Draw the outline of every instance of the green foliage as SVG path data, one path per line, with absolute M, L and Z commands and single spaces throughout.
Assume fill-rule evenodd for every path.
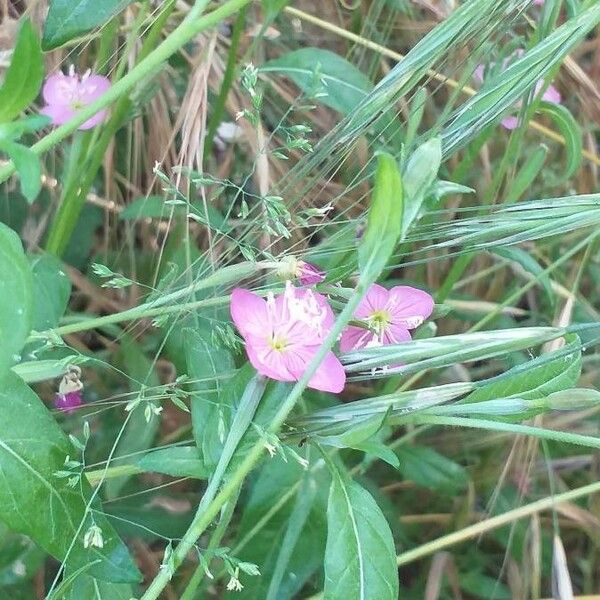
M 28 535 L 45 550 L 60 560 L 68 559 L 73 568 L 88 567 L 88 573 L 103 580 L 115 582 L 136 582 L 139 575 L 126 547 L 94 503 L 88 508 L 91 498 L 91 490 L 82 477 L 71 486 L 69 479 L 56 474 L 63 471 L 65 460 L 76 455 L 77 452 L 38 398 L 17 376 L 10 374 L 3 378 L 0 390 L 0 407 L 3 426 L 0 436 L 0 465 L 6 481 L 0 490 L 0 514 L 3 521 L 14 531 Z M 84 535 L 93 523 L 102 529 L 103 547 L 84 547 Z
M 359 599 L 396 600 L 398 596 L 398 581 L 393 538 L 388 524 L 372 496 L 358 484 L 350 479 L 339 467 L 331 465 L 332 479 L 327 511 L 327 528 L 328 532 L 325 556 L 325 580 L 324 599 L 333 600 L 342 597 L 352 600 Z
M 199 455 L 197 448 L 189 446 L 181 446 L 155 450 L 143 456 L 136 461 L 137 465 L 144 471 L 162 473 L 176 477 L 192 477 L 202 479 L 206 479 L 210 473 L 205 466 Z
M 235 368 L 231 354 L 227 349 L 223 347 L 207 328 L 199 329 L 185 329 L 183 333 L 183 341 L 188 373 L 192 381 L 191 415 L 195 441 L 204 462 L 208 469 L 215 466 L 222 450 L 226 429 L 229 422 L 232 403 L 236 397 L 241 396 L 247 378 L 238 376 L 228 382 L 221 379 L 222 375 L 228 376 Z M 229 390 L 235 390 L 232 394 Z
M 288 77 L 310 98 L 315 98 L 325 105 L 338 111 L 343 114 L 349 114 L 366 96 L 373 88 L 371 81 L 357 68 L 339 55 L 327 50 L 316 48 L 303 48 L 286 54 L 276 59 L 269 61 L 259 69 L 263 72 L 271 72 L 280 73 Z
M 42 43 L 43 49 L 46 51 L 54 49 L 104 24 L 128 5 L 132 0 L 106 0 L 100 3 L 89 0 L 50 0 L 50 5 L 44 28 Z
M 0 338 L 2 342 L 0 346 L 0 378 L 3 378 L 11 365 L 20 360 L 19 353 L 25 342 L 31 326 L 33 307 L 33 282 L 30 266 L 24 254 L 19 238 L 14 232 L 4 225 L 0 223 Z
M 10 65 L 5 75 L 3 84 L 0 88 L 0 123 L 5 123 L 11 121 L 22 113 L 36 98 L 40 90 L 44 75 L 44 69 L 42 53 L 39 40 L 30 20 L 24 19 L 21 25 Z
M 368 286 L 383 269 L 386 265 L 401 235 L 403 214 L 403 191 L 402 182 L 396 162 L 392 156 L 385 154 L 379 154 L 372 197 L 367 219 L 366 228 L 358 247 L 358 259 L 362 280 Z
M 32 330 L 43 331 L 57 326 L 67 307 L 71 292 L 71 286 L 70 281 L 60 261 L 50 255 L 43 254 L 30 257 L 30 262 L 33 275 L 33 293 L 36 300 L 33 305 Z

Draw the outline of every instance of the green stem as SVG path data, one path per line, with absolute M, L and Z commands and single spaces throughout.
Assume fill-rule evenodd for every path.
M 220 520 L 212 535 L 207 548 L 207 554 L 211 555 L 211 552 L 218 548 L 233 516 L 241 488 L 241 486 L 223 508 Z M 193 600 L 198 597 L 195 592 L 201 584 L 205 574 L 204 565 L 199 564 L 179 600 Z
M 410 421 L 420 424 L 464 427 L 475 428 L 517 434 L 528 435 L 544 439 L 588 447 L 600 448 L 600 437 L 595 437 L 536 427 L 499 421 L 494 421 L 483 419 L 478 419 L 463 417 L 447 417 L 431 416 L 423 414 L 414 416 Z
M 97 100 L 79 111 L 76 116 L 67 123 L 57 128 L 31 147 L 36 154 L 40 155 L 53 147 L 75 131 L 81 125 L 101 110 L 106 108 L 126 94 L 139 82 L 161 69 L 164 62 L 200 32 L 216 25 L 248 4 L 252 0 L 230 0 L 207 15 L 198 18 L 208 0 L 198 0 L 181 24 L 153 51 L 142 61 L 120 80 L 115 82 L 109 90 Z M 11 161 L 0 167 L 0 182 L 6 181 L 16 171 L 14 163 Z

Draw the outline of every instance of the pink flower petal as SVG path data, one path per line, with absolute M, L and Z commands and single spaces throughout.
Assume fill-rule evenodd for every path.
M 47 116 L 51 118 L 53 125 L 61 125 L 67 122 L 74 116 L 75 112 L 67 105 L 56 104 L 52 104 L 44 107 L 40 110 L 40 113 Z
M 92 117 L 86 121 L 81 125 L 77 128 L 81 130 L 86 130 L 91 128 L 103 122 L 107 115 L 107 110 L 101 110 Z
M 374 283 L 369 289 L 355 312 L 355 316 L 360 319 L 367 318 L 377 311 L 384 310 L 388 301 L 389 293 L 387 289 L 382 286 Z
M 389 300 L 386 307 L 391 316 L 391 320 L 393 324 L 402 326 L 407 329 L 413 329 L 419 325 L 432 314 L 434 306 L 433 298 L 427 293 L 422 290 L 407 286 L 394 286 L 389 292 Z
M 561 95 L 557 88 L 553 85 L 549 85 L 547 89 L 544 93 L 542 97 L 544 101 L 557 104 L 561 104 Z
M 78 92 L 79 98 L 81 102 L 87 105 L 98 99 L 100 97 L 111 87 L 111 83 L 109 79 L 100 75 L 90 75 L 86 77 L 83 77 L 79 85 Z
M 253 293 L 241 288 L 235 288 L 231 294 L 230 311 L 232 319 L 237 328 L 244 337 L 253 336 L 258 338 L 262 337 L 266 339 L 272 331 L 272 319 L 267 307 L 267 303 L 264 299 Z
M 510 116 L 503 119 L 502 118 L 501 124 L 505 129 L 512 130 L 516 129 L 518 125 L 518 117 L 512 116 Z
M 375 338 L 375 334 L 367 329 L 354 326 L 347 326 L 343 332 L 340 341 L 340 350 L 345 353 L 357 349 L 365 347 L 367 344 Z
M 384 333 L 384 345 L 404 343 L 412 340 L 410 333 L 404 325 L 393 323 L 389 324 Z
M 260 374 L 278 381 L 285 381 L 290 382 L 296 380 L 296 377 L 290 373 L 283 359 L 283 353 L 276 351 L 265 344 L 261 344 L 254 341 L 246 343 L 246 351 L 251 364 Z
M 346 379 L 346 375 L 340 362 L 333 352 L 329 352 L 324 359 L 308 383 L 308 387 L 326 392 L 339 393 L 343 390 Z
M 63 393 L 57 393 L 54 401 L 54 406 L 61 411 L 69 413 L 73 411 L 83 404 L 83 402 L 80 391 L 73 391 L 62 394 Z
M 67 76 L 59 72 L 49 77 L 46 81 L 43 87 L 42 94 L 45 102 L 51 105 L 69 105 L 76 97 L 80 79 L 76 76 Z

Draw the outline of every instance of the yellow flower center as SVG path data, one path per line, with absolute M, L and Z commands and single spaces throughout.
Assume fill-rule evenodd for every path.
M 269 344 L 272 349 L 278 352 L 283 352 L 287 347 L 287 341 L 283 338 L 274 336 L 269 340 Z
M 384 331 L 387 327 L 391 320 L 391 316 L 389 312 L 385 310 L 377 310 L 371 314 L 368 320 L 372 325 L 373 328 L 379 333 Z

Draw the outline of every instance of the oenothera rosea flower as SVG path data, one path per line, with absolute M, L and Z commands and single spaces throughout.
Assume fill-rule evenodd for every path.
M 434 300 L 427 292 L 408 286 L 395 286 L 388 290 L 380 285 L 374 283 L 361 301 L 354 314 L 355 318 L 364 322 L 369 328 L 364 328 L 352 325 L 347 327 L 342 334 L 340 345 L 341 352 L 347 352 L 361 348 L 401 343 L 412 340 L 409 330 L 416 328 L 431 315 L 434 307 Z
M 52 75 L 46 80 L 42 92 L 46 105 L 41 109 L 41 113 L 50 117 L 54 125 L 62 125 L 75 116 L 78 111 L 92 103 L 105 93 L 111 86 L 110 82 L 105 76 L 91 74 L 89 69 L 82 77 L 75 73 L 72 66 L 67 76 L 61 72 Z M 83 130 L 92 128 L 105 120 L 107 114 L 107 110 L 101 110 L 78 127 Z
M 550 84 L 544 92 L 541 99 L 546 102 L 557 104 L 561 104 L 561 95 L 556 87 Z M 502 119 L 501 124 L 505 129 L 512 130 L 517 128 L 519 121 L 518 116 L 512 115 Z M 522 55 L 524 51 L 519 49 L 502 62 L 502 70 L 506 69 L 512 60 Z M 481 83 L 484 81 L 484 65 L 478 65 L 473 74 L 475 79 Z M 538 80 L 535 85 L 535 95 L 537 96 L 545 84 L 543 80 Z M 520 108 L 521 102 L 515 103 L 515 109 Z M 543 4 L 543 2 L 533 2 L 539 4 Z M 494 63 L 490 66 L 494 67 Z
M 249 360 L 260 374 L 279 381 L 296 381 L 300 379 L 320 347 L 325 336 L 330 330 L 334 321 L 333 313 L 325 297 L 310 289 L 297 289 L 288 282 L 284 292 L 275 296 L 270 293 L 265 299 L 245 289 L 238 288 L 232 291 L 230 308 L 233 321 L 244 339 Z M 329 351 L 308 383 L 308 387 L 334 393 L 342 392 L 345 382 L 345 373 L 339 359 Z

